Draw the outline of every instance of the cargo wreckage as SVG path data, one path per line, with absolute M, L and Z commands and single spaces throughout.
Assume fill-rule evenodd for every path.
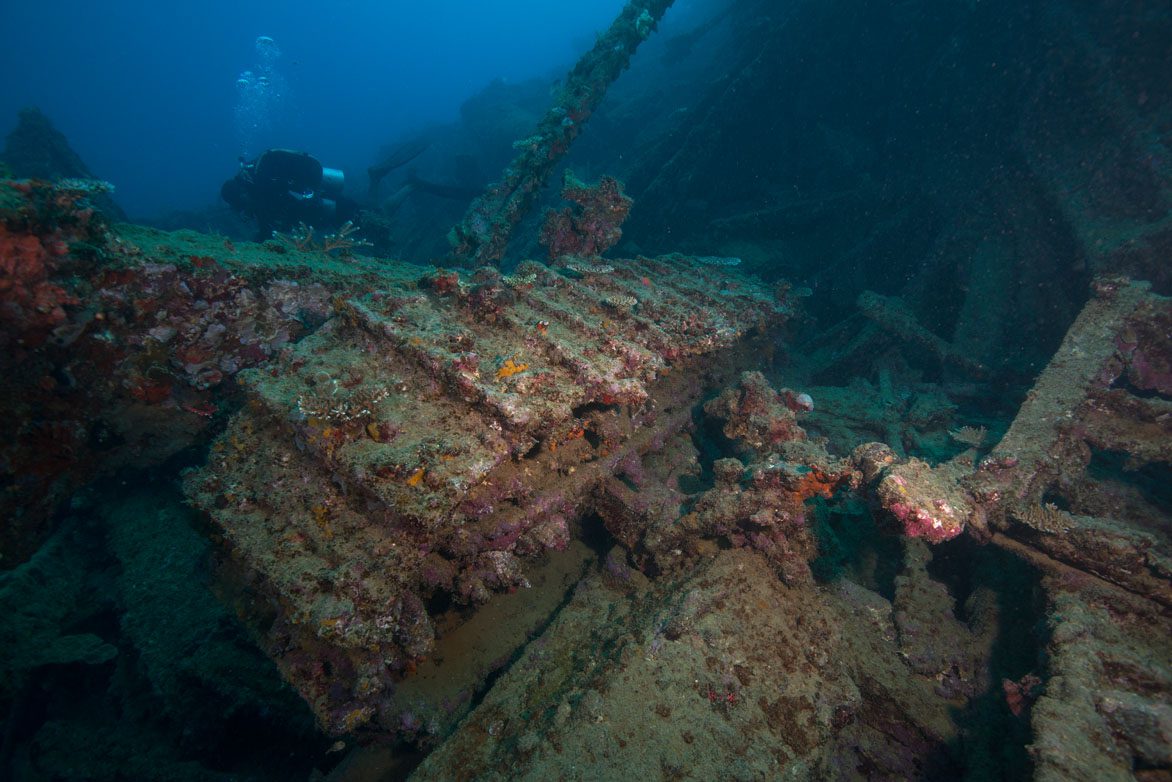
M 762 285 L 689 257 L 621 260 L 564 270 L 524 264 L 510 276 L 483 270 L 466 283 L 456 273 L 436 272 L 421 278 L 421 290 L 388 289 L 345 300 L 334 319 L 298 344 L 280 364 L 241 373 L 250 401 L 215 445 L 208 465 L 188 478 L 188 488 L 279 614 L 267 634 L 283 669 L 333 730 L 344 731 L 367 721 L 395 674 L 430 650 L 434 632 L 425 605 L 437 591 L 454 592 L 463 602 L 481 602 L 492 592 L 526 584 L 520 557 L 567 545 L 570 524 L 590 508 L 589 494 L 623 464 L 687 425 L 703 391 L 731 375 L 746 340 L 767 338 L 787 312 Z

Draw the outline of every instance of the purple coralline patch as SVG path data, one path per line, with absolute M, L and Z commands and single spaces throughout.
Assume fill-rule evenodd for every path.
M 625 457 L 618 465 L 617 474 L 627 479 L 637 488 L 642 486 L 646 482 L 646 477 L 641 458 L 637 454 L 632 452 Z

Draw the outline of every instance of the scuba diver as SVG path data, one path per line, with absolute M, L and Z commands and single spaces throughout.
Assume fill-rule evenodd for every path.
M 269 149 L 251 162 L 241 159 L 241 167 L 236 176 L 224 183 L 221 189 L 221 196 L 233 210 L 248 218 L 256 219 L 258 226 L 258 241 L 270 239 L 274 231 L 291 232 L 299 223 L 325 230 L 335 229 L 357 217 L 360 204 L 342 195 L 345 174 L 339 169 L 327 168 L 307 153 L 283 149 Z

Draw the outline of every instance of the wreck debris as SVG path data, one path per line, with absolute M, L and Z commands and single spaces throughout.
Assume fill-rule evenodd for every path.
M 1046 680 L 1025 692 L 1026 699 L 1036 699 L 1028 712 L 1034 737 L 1029 750 L 1035 765 L 1036 779 L 1132 779 L 1136 768 L 1166 768 L 1172 760 L 1172 742 L 1168 739 L 1172 716 L 1167 696 L 1172 686 L 1172 655 L 1168 640 L 1171 629 L 1166 608 L 1153 601 L 1142 599 L 1085 573 L 1047 561 L 1041 565 L 1050 574 L 1042 581 L 1047 597 L 1048 631 Z M 1025 552 L 1033 551 L 1015 542 L 1011 546 Z
M 716 459 L 713 488 L 688 499 L 691 511 L 680 517 L 679 478 L 700 472 L 679 445 L 626 464 L 597 491 L 596 509 L 639 566 L 661 572 L 687 557 L 697 568 L 669 570 L 659 587 L 679 602 L 665 612 L 663 599 L 626 603 L 622 614 L 596 584 L 583 588 L 540 644 L 556 656 L 584 642 L 611 653 L 592 656 L 587 670 L 546 679 L 549 669 L 512 669 L 456 735 L 428 759 L 417 775 L 438 780 L 456 768 L 490 768 L 509 758 L 513 769 L 558 768 L 563 753 L 575 758 L 579 742 L 601 747 L 613 735 L 641 737 L 639 720 L 668 719 L 681 705 L 687 682 L 741 735 L 772 725 L 803 769 L 827 772 L 852 762 L 902 778 L 924 772 L 902 764 L 952 740 L 957 724 L 930 716 L 934 705 L 996 693 L 1010 721 L 1033 721 L 1031 753 L 1039 779 L 1125 779 L 1135 767 L 1159 768 L 1168 764 L 1169 655 L 1167 609 L 1166 522 L 1116 485 L 1091 488 L 1087 474 L 1091 447 L 1139 454 L 1136 464 L 1168 460 L 1163 419 L 1115 395 L 1160 405 L 1166 379 L 1169 300 L 1149 294 L 1144 284 L 1104 279 L 1000 445 L 975 467 L 971 450 L 935 468 L 875 442 L 857 447 L 843 468 L 840 486 L 864 485 L 907 526 L 904 559 L 891 602 L 844 579 L 830 601 L 853 620 L 838 628 L 824 613 L 825 601 L 800 610 L 772 610 L 812 588 L 799 567 L 814 553 L 802 519 L 797 477 L 835 463 L 795 429 L 789 411 L 761 377 L 746 373 L 706 408 L 738 442 L 744 459 Z M 944 585 L 929 575 L 930 543 L 941 543 L 965 530 L 1038 570 L 1049 623 L 1046 667 L 1019 669 L 996 685 L 989 666 L 1002 612 L 1019 610 L 1032 598 L 1019 593 L 1001 608 L 993 591 L 979 586 L 964 604 L 962 622 Z M 771 689 L 816 676 L 830 701 L 821 712 L 790 691 L 776 703 L 758 694 L 758 666 L 769 667 Z M 1125 497 L 1137 516 L 1105 519 L 1086 514 L 1092 505 Z M 805 657 L 784 646 L 811 624 L 820 630 Z M 771 598 L 760 595 L 765 563 L 788 585 Z M 844 671 L 857 685 L 860 700 L 835 697 Z M 621 585 L 631 579 L 611 552 L 607 577 Z M 834 668 L 823 664 L 838 643 L 856 647 Z M 881 674 L 872 665 L 895 662 L 920 676 Z M 574 697 L 587 682 L 607 695 L 589 703 Z M 776 674 L 794 656 L 804 661 L 801 676 Z M 775 617 L 802 615 L 797 627 L 768 629 Z M 611 628 L 614 637 L 583 636 L 570 627 Z M 680 747 L 694 770 L 704 763 L 703 753 L 691 756 L 687 733 Z M 509 717 L 518 713 L 542 714 L 540 728 Z M 938 700 L 916 694 L 914 683 L 930 684 Z M 1094 418 L 1105 392 L 1112 394 L 1111 408 Z M 736 549 L 723 552 L 709 542 L 717 536 Z M 584 621 L 584 614 L 606 610 L 607 620 Z M 556 710 L 534 708 L 539 693 L 543 704 L 561 701 Z M 632 701 L 654 691 L 654 706 Z M 692 649 L 706 656 L 703 665 L 689 661 Z M 608 733 L 589 733 L 595 723 L 605 723 Z M 612 751 L 622 758 L 627 742 L 619 741 Z M 749 750 L 743 762 L 765 764 Z M 1073 545 L 1055 543 L 1081 531 Z
M 339 302 L 337 317 L 296 345 L 274 366 L 239 374 L 251 402 L 233 419 L 205 467 L 187 476 L 188 495 L 211 516 L 234 558 L 276 613 L 265 639 L 286 678 L 300 690 L 329 731 L 343 733 L 373 720 L 392 680 L 430 650 L 434 632 L 426 601 L 442 593 L 464 603 L 481 603 L 493 592 L 526 586 L 522 557 L 567 546 L 570 522 L 588 510 L 590 491 L 627 463 L 690 422 L 690 408 L 703 388 L 736 364 L 735 346 L 752 334 L 769 332 L 788 315 L 766 287 L 745 277 L 734 292 L 722 292 L 712 268 L 678 257 L 612 260 L 612 273 L 571 278 L 539 264 L 523 264 L 514 275 L 532 282 L 512 287 L 491 267 L 462 279 L 449 272 L 435 271 L 416 284 L 393 285 Z M 638 311 L 607 306 L 607 301 L 638 292 Z
M 1026 445 L 1013 437 L 1038 426 L 1050 436 L 1031 451 L 1029 467 L 999 447 L 975 469 L 970 451 L 938 467 L 900 457 L 878 442 L 858 446 L 845 466 L 839 486 L 867 485 L 897 516 L 902 503 L 908 533 L 938 544 L 968 529 L 1043 572 L 1051 627 L 1047 670 L 1020 669 L 999 686 L 1010 719 L 1034 721 L 1033 757 L 1041 778 L 1125 778 L 1133 762 L 1155 768 L 1167 763 L 1168 624 L 1162 603 L 1117 589 L 1096 563 L 1094 549 L 1072 566 L 1030 534 L 1009 537 L 1020 525 L 1060 538 L 1081 524 L 1109 525 L 1042 501 L 1058 487 L 1079 488 L 1088 460 L 1070 461 L 1063 437 L 1081 437 L 1109 447 L 1123 442 L 1148 459 L 1165 459 L 1166 435 L 1148 428 L 1148 418 L 1105 415 L 1115 426 L 1082 431 L 1075 412 L 1099 402 L 1094 388 L 1124 379 L 1136 389 L 1161 388 L 1169 341 L 1154 339 L 1168 315 L 1168 301 L 1148 294 L 1143 284 L 1103 281 L 1098 291 L 1114 301 L 1089 304 L 1002 444 Z M 487 768 L 515 747 L 520 726 L 504 716 L 523 711 L 535 691 L 562 702 L 548 724 L 523 743 L 522 768 L 557 767 L 558 756 L 577 741 L 569 729 L 588 731 L 593 720 L 625 735 L 640 735 L 624 714 L 645 714 L 629 701 L 631 691 L 656 691 L 657 705 L 643 719 L 669 718 L 685 689 L 672 678 L 693 646 L 709 654 L 697 691 L 743 734 L 779 715 L 776 704 L 756 696 L 754 668 L 797 629 L 780 630 L 753 653 L 744 646 L 780 612 L 728 608 L 742 600 L 758 607 L 800 598 L 809 585 L 800 568 L 815 551 L 800 515 L 803 509 L 793 478 L 834 463 L 795 428 L 791 412 L 760 376 L 748 373 L 707 406 L 747 459 L 720 458 L 712 465 L 715 487 L 690 500 L 691 513 L 676 515 L 685 498 L 671 487 L 700 469 L 668 448 L 622 468 L 597 491 L 596 509 L 639 566 L 662 572 L 683 556 L 700 560 L 697 570 L 682 569 L 687 587 L 664 583 L 663 590 L 686 596 L 676 614 L 614 616 L 610 603 L 580 588 L 573 604 L 541 643 L 546 651 L 563 643 L 569 626 L 584 624 L 592 600 L 611 609 L 608 623 L 623 622 L 625 637 L 646 638 L 643 652 L 623 651 L 624 641 L 612 641 L 615 651 L 579 677 L 563 677 L 554 685 L 525 670 L 512 671 L 468 720 L 473 725 L 494 724 L 487 740 L 470 746 L 472 731 L 459 733 L 430 757 L 418 775 L 437 779 L 471 759 Z M 861 647 L 841 658 L 859 688 L 864 708 L 841 700 L 825 715 L 784 722 L 784 742 L 805 765 L 829 770 L 850 757 L 898 776 L 918 773 L 879 748 L 899 745 L 924 758 L 932 744 L 950 741 L 955 726 L 928 717 L 927 701 L 907 688 L 909 681 L 932 682 L 937 697 L 968 700 L 991 688 L 989 663 L 998 613 L 996 595 L 978 590 L 965 604 L 968 623 L 951 614 L 927 620 L 952 601 L 945 587 L 926 573 L 931 554 L 923 541 L 906 540 L 903 572 L 896 578 L 893 602 L 842 580 L 834 601 L 854 620 L 828 637 Z M 758 555 L 788 584 L 775 600 L 752 595 L 764 578 L 713 579 L 706 568 L 754 572 Z M 1150 548 L 1119 537 L 1098 561 L 1110 568 L 1129 551 L 1156 553 L 1168 540 L 1149 533 Z M 597 704 L 573 708 L 575 687 L 598 680 L 617 682 Z M 828 677 L 820 656 L 830 654 L 823 634 L 801 677 L 771 677 L 771 686 L 812 675 Z M 856 667 L 894 658 L 921 676 L 895 678 Z M 756 661 L 720 677 L 724 657 Z M 716 536 L 741 550 L 726 553 L 704 542 Z M 1121 438 L 1127 420 L 1139 425 L 1139 436 Z M 893 728 L 910 713 L 922 716 L 918 725 Z M 814 608 L 797 613 L 823 628 Z M 643 676 L 651 676 L 655 686 L 640 689 Z M 879 651 L 894 641 L 899 654 Z M 762 484 L 764 476 L 794 476 Z M 621 563 L 607 566 L 621 579 Z M 959 432 L 974 442 L 980 432 Z
M 1029 394 L 1005 436 L 973 470 L 962 470 L 962 459 L 931 469 L 932 480 L 917 495 L 934 503 L 924 513 L 946 502 L 954 513 L 942 521 L 941 533 L 962 522 L 977 539 L 988 540 L 1043 572 L 1049 619 L 1048 668 L 1044 682 L 1033 674 L 1002 684 L 1007 707 L 1015 716 L 1030 708 L 1034 737 L 1031 749 L 1038 779 L 1127 778 L 1136 766 L 1157 768 L 1169 763 L 1167 693 L 1171 687 L 1167 611 L 1172 604 L 1172 562 L 1166 514 L 1137 486 L 1111 476 L 1109 454 L 1126 455 L 1125 472 L 1172 465 L 1172 408 L 1167 401 L 1172 350 L 1172 300 L 1152 294 L 1147 283 L 1105 277 L 1094 282 L 1095 297 L 1087 304 Z M 882 489 L 907 467 L 891 458 L 866 474 L 880 477 L 879 500 L 898 517 L 905 506 L 899 493 Z
M 625 601 L 595 579 L 583 582 L 539 641 L 545 665 L 512 665 L 454 734 L 430 755 L 413 774 L 418 780 L 449 780 L 463 772 L 474 778 L 492 778 L 499 767 L 518 779 L 572 779 L 589 759 L 606 752 L 589 770 L 620 767 L 627 777 L 719 779 L 729 775 L 729 752 L 716 749 L 734 745 L 737 771 L 746 779 L 834 779 L 846 768 L 868 768 L 874 777 L 909 780 L 922 771 L 922 758 L 939 753 L 958 736 L 948 701 L 933 694 L 938 682 L 928 676 L 909 675 L 893 625 L 891 602 L 845 580 L 829 592 L 812 584 L 782 585 L 762 555 L 744 548 L 705 557 L 686 573 L 653 582 Z
M 732 546 L 761 550 L 787 584 L 811 583 L 809 563 L 817 554 L 817 544 L 807 517 L 806 501 L 814 497 L 828 497 L 841 488 L 858 486 L 862 475 L 849 460 L 833 459 L 819 443 L 809 442 L 796 420 L 795 410 L 804 410 L 792 401 L 802 396 L 786 389 L 776 392 L 759 372 L 743 372 L 737 383 L 703 406 L 706 417 L 721 424 L 724 435 L 734 441 L 742 458 L 718 458 L 712 466 L 715 486 L 688 500 L 689 512 L 680 515 L 681 499 L 662 487 L 678 482 L 672 474 L 681 470 L 677 465 L 661 465 L 669 471 L 645 487 L 632 477 L 637 467 L 623 465 L 618 474 L 605 482 L 598 493 L 596 509 L 613 536 L 625 545 L 641 568 L 659 571 L 671 569 L 684 553 L 694 555 L 705 548 L 705 541 L 721 540 Z
M 1161 367 L 1168 367 L 1172 352 L 1167 330 L 1172 321 L 1172 301 L 1149 292 L 1148 284 L 1108 277 L 1095 282 L 1096 293 L 1072 326 L 1057 353 L 1036 382 L 1006 434 L 962 485 L 987 510 L 990 527 L 1062 561 L 1172 606 L 1172 551 L 1158 511 L 1140 496 L 1124 498 L 1119 487 L 1089 478 L 1087 471 L 1096 453 L 1125 452 L 1133 470 L 1144 464 L 1172 464 L 1172 407 L 1165 398 L 1170 384 Z M 1059 530 L 1044 521 L 1059 511 L 1070 511 Z M 1046 514 L 1038 510 L 1056 502 L 1057 506 Z
M 11 252 L 12 285 L 55 285 L 66 295 L 50 329 L 21 307 L 3 334 L 25 348 L 4 357 L 30 376 L 6 389 L 22 422 L 33 399 L 42 418 L 7 440 L 2 457 L 22 469 L 46 451 L 83 477 L 97 453 L 121 453 L 106 439 L 133 430 L 124 420 L 192 442 L 236 379 L 246 387 L 247 403 L 215 444 L 208 464 L 187 476 L 189 494 L 210 516 L 233 562 L 225 567 L 259 596 L 255 621 L 269 652 L 332 732 L 377 728 L 412 738 L 437 734 L 393 700 L 392 686 L 435 647 L 434 596 L 471 604 L 530 583 L 532 555 L 568 546 L 576 516 L 593 511 L 623 545 L 606 558 L 606 579 L 635 596 L 648 582 L 630 565 L 689 585 L 681 600 L 637 603 L 629 639 L 612 644 L 647 677 L 659 665 L 693 666 L 672 673 L 673 698 L 695 698 L 711 717 L 772 730 L 813 765 L 853 754 L 905 774 L 908 768 L 880 751 L 896 724 L 921 755 L 955 738 L 938 697 L 968 699 L 981 688 L 993 609 L 971 600 L 983 623 L 925 620 L 949 595 L 927 575 L 929 548 L 966 530 L 1038 568 L 1049 604 L 1051 668 L 1017 671 L 998 688 L 1013 719 L 1033 719 L 1037 762 L 1063 773 L 1163 762 L 1168 539 L 1157 501 L 1122 477 L 1168 464 L 1172 308 L 1142 284 L 1105 278 L 1004 438 L 975 468 L 973 450 L 935 467 L 871 442 L 840 460 L 797 424 L 845 403 L 829 389 L 774 390 L 759 373 L 736 374 L 754 353 L 741 347 L 788 315 L 757 281 L 686 255 L 566 264 L 561 271 L 526 263 L 508 278 L 489 268 L 467 275 L 388 264 L 373 276 L 351 261 L 313 271 L 329 284 L 298 284 L 312 261 L 259 246 L 263 263 L 243 262 L 230 242 L 150 232 L 71 234 L 40 210 L 61 207 L 60 220 L 80 219 L 77 204 L 49 185 L 5 190 L 5 230 L 10 242 L 67 240 L 68 252 L 41 255 L 55 265 L 33 281 L 28 252 Z M 862 486 L 922 541 L 908 541 L 893 600 L 843 582 L 817 598 L 809 562 L 819 552 L 805 501 Z M 798 675 L 783 701 L 762 683 L 787 665 L 813 672 L 834 698 L 812 702 L 800 725 L 784 716 L 809 694 Z M 704 425 L 733 442 L 705 469 L 688 446 L 693 409 L 707 389 L 729 385 L 705 405 Z M 910 397 L 892 415 L 947 438 L 952 411 L 943 401 Z M 764 665 L 739 662 L 748 633 L 779 651 Z M 846 674 L 827 657 L 840 642 L 870 651 L 868 669 L 850 655 Z M 744 590 L 727 613 L 720 589 L 694 581 L 708 571 Z M 1073 727 L 1097 741 L 1076 763 L 1063 748 Z M 601 698 L 582 707 L 584 718 L 614 714 Z M 578 722 L 559 705 L 547 733 Z M 884 418 L 879 428 L 904 441 L 914 432 Z M 798 645 L 789 638 L 788 610 L 803 615 Z M 905 396 L 881 375 L 876 400 Z M 540 754 L 541 737 L 522 733 L 516 742 Z M 981 447 L 979 432 L 952 429 L 966 444 Z M 109 428 L 84 425 L 99 404 Z M 604 656 L 590 672 L 620 671 Z M 510 736 L 509 724 L 490 722 L 494 736 Z M 762 600 L 789 609 L 748 611 Z M 665 694 L 657 715 L 680 707 Z M 812 656 L 782 659 L 805 644 Z M 485 718 L 503 690 L 471 719 Z M 62 347 L 76 361 L 61 370 Z M 707 468 L 713 483 L 694 488 Z M 95 260 L 79 275 L 79 257 Z
M 884 296 L 870 291 L 864 291 L 858 298 L 858 306 L 864 315 L 895 336 L 929 352 L 943 362 L 957 368 L 974 377 L 982 377 L 988 375 L 988 369 L 941 338 L 930 332 L 918 322 L 913 312 L 898 298 Z
M 1132 469 L 1144 464 L 1172 462 L 1172 409 L 1163 397 L 1172 385 L 1166 368 L 1172 364 L 1172 345 L 1167 338 L 1172 311 L 1169 300 L 1150 293 L 1147 284 L 1114 277 L 1095 281 L 1096 297 L 1088 303 L 1025 401 L 1006 434 L 974 469 L 966 465 L 967 453 L 934 468 L 914 459 L 892 463 L 877 473 L 876 495 L 880 503 L 904 525 L 905 533 L 937 542 L 957 536 L 966 526 L 980 539 L 1003 534 L 1027 543 L 1050 556 L 1172 606 L 1172 554 L 1157 511 L 1142 497 L 1120 494 L 1126 490 L 1093 480 L 1086 474 L 1095 451 L 1127 453 Z
M 462 220 L 449 234 L 452 262 L 463 265 L 499 264 L 514 227 L 524 217 L 550 174 L 569 149 L 605 95 L 607 88 L 626 68 L 636 49 L 650 34 L 674 0 L 629 0 L 606 32 L 599 37 L 593 48 L 582 57 L 567 76 L 560 97 L 539 123 L 536 134 L 519 143 L 519 154 L 506 169 L 502 180 L 473 202 Z

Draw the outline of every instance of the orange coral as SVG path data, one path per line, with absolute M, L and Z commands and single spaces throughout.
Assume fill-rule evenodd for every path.
M 497 371 L 496 376 L 497 380 L 502 380 L 527 370 L 530 365 L 524 364 L 516 363 L 513 358 L 509 358 Z
M 819 469 L 815 468 L 801 477 L 794 488 L 796 493 L 802 501 L 818 495 L 827 498 L 832 496 L 835 490 L 844 480 L 843 476 L 829 474 Z

